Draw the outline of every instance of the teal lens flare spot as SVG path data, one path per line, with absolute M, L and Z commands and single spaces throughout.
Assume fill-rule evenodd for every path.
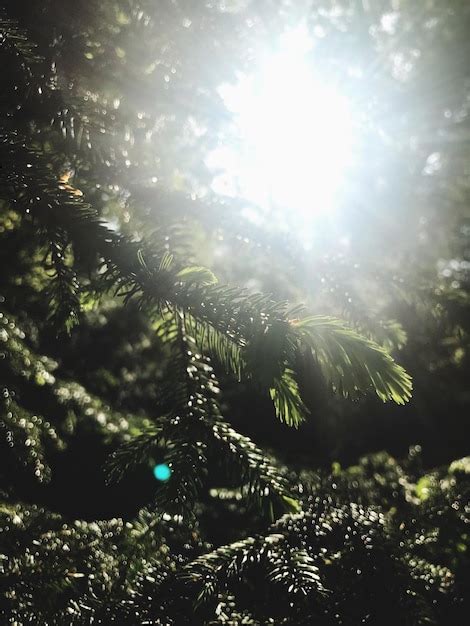
M 157 464 L 153 469 L 153 473 L 156 479 L 163 482 L 167 481 L 170 477 L 171 475 L 171 471 L 170 467 L 166 464 Z

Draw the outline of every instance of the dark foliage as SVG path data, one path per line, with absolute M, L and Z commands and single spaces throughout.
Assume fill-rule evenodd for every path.
M 410 3 L 301 3 L 99 0 L 73 2 L 6 0 L 0 8 L 0 514 L 0 622 L 7 624 L 151 624 L 165 626 L 191 624 L 464 625 L 470 608 L 468 547 L 470 514 L 469 456 L 451 462 L 452 454 L 465 454 L 469 398 L 465 386 L 469 370 L 468 151 L 453 138 L 468 131 L 468 72 L 466 63 L 449 64 L 449 50 L 467 52 L 470 12 L 465 2 L 448 8 L 431 1 L 419 16 Z M 354 241 L 349 252 L 338 252 L 333 242 L 344 234 L 339 227 L 317 238 L 312 253 L 275 225 L 276 205 L 269 218 L 260 210 L 256 225 L 245 217 L 250 201 L 215 195 L 206 154 L 229 138 L 230 118 L 218 88 L 252 66 L 257 44 L 302 18 L 321 41 L 316 50 L 327 72 L 366 100 L 362 160 L 373 184 L 363 184 L 364 168 L 353 172 L 349 213 L 341 213 Z M 407 418 L 414 424 L 413 439 L 433 442 L 438 468 L 432 470 L 418 445 L 401 462 L 386 452 L 356 455 L 356 450 L 375 450 L 380 423 L 397 432 L 401 451 L 408 446 Z M 451 96 L 431 93 L 435 60 L 454 86 Z M 365 92 L 357 88 L 358 72 L 349 72 L 346 53 L 368 68 Z M 157 484 L 151 475 L 156 464 L 165 464 L 170 478 Z M 225 247 L 225 262 L 216 254 L 221 241 Z M 378 207 L 385 206 L 391 219 L 381 217 Z M 441 426 L 451 410 L 449 428 Z

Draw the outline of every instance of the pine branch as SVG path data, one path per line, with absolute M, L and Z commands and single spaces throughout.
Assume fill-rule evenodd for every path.
M 210 324 L 202 322 L 188 314 L 185 318 L 188 332 L 194 339 L 195 342 L 202 352 L 208 355 L 216 361 L 221 364 L 226 373 L 231 373 L 240 381 L 244 371 L 244 363 L 242 353 L 243 345 L 241 345 L 242 339 L 237 342 L 235 337 L 229 332 L 222 332 Z
M 405 403 L 411 396 L 412 383 L 410 377 L 401 366 L 397 365 L 389 354 L 380 346 L 368 339 L 362 337 L 333 318 L 314 316 L 293 322 L 293 326 L 298 335 L 300 343 L 309 346 L 325 378 L 333 390 L 353 399 L 369 390 L 374 391 L 382 401 L 393 400 L 399 404 Z
M 64 233 L 50 229 L 47 234 L 49 239 L 50 257 L 51 281 L 47 291 L 50 309 L 50 320 L 56 329 L 65 329 L 68 333 L 78 322 L 81 308 L 79 295 L 80 285 L 76 274 L 67 258 L 69 254 L 69 245 Z
M 11 463 L 13 454 L 16 465 L 26 467 L 39 482 L 48 482 L 51 477 L 51 470 L 47 461 L 46 447 L 50 445 L 59 449 L 64 445 L 55 428 L 41 416 L 33 414 L 22 407 L 13 399 L 11 391 L 5 387 L 0 398 L 0 444 L 7 449 L 2 453 L 6 461 Z
M 3 434 L 6 449 L 18 457 L 23 464 L 41 481 L 47 481 L 50 477 L 46 452 L 49 447 L 61 448 L 65 447 L 65 437 L 73 432 L 78 419 L 89 420 L 108 440 L 115 438 L 121 441 L 128 436 L 128 431 L 138 418 L 128 414 L 124 415 L 112 409 L 78 383 L 64 381 L 56 375 L 57 363 L 48 357 L 38 355 L 28 344 L 28 338 L 13 316 L 0 308 L 0 374 L 4 387 L 0 405 L 0 427 Z M 49 409 L 52 421 L 43 418 L 36 409 L 36 405 L 45 402 Z
M 280 472 L 278 468 L 270 462 L 266 455 L 247 437 L 238 433 L 224 421 L 219 418 L 213 423 L 212 427 L 215 438 L 223 444 L 222 453 L 228 450 L 231 454 L 233 461 L 237 461 L 242 473 L 242 480 L 246 482 L 244 491 L 249 497 L 254 498 L 261 506 L 266 500 L 270 506 L 271 517 L 275 517 L 272 507 L 276 500 L 283 510 L 298 510 L 298 503 L 294 498 L 288 481 Z
M 7 16 L 4 10 L 0 10 L 0 51 L 6 71 L 2 77 L 3 96 L 1 101 L 8 109 L 5 121 L 9 127 L 21 128 L 39 144 L 49 142 L 62 148 L 62 161 L 65 155 L 72 161 L 79 161 L 81 157 L 95 163 L 104 163 L 117 155 L 111 143 L 116 139 L 116 127 L 121 129 L 124 136 L 124 120 L 118 123 L 119 110 L 103 111 L 104 104 L 85 92 L 81 94 L 79 87 L 70 88 L 70 82 L 63 88 L 64 79 L 57 73 L 56 58 L 59 55 L 57 41 L 41 48 L 31 40 L 30 34 L 13 19 Z M 52 159 L 57 159 L 57 154 L 50 154 Z M 124 158 L 122 158 L 122 169 L 125 169 Z M 16 106 L 10 104 L 16 101 Z
M 157 419 L 155 432 L 145 433 L 116 451 L 110 459 L 109 469 L 112 478 L 119 478 L 126 469 L 148 457 L 157 446 L 164 446 L 166 450 L 165 459 L 172 471 L 172 478 L 163 484 L 158 491 L 158 502 L 160 509 L 187 515 L 191 514 L 194 503 L 202 486 L 202 478 L 205 472 L 207 451 L 219 448 L 217 456 L 227 459 L 228 466 L 237 468 L 236 476 L 240 476 L 244 492 L 248 499 L 260 505 L 267 503 L 272 516 L 274 515 L 273 506 L 285 510 L 296 506 L 287 481 L 261 450 L 248 438 L 238 433 L 223 420 L 218 402 L 219 386 L 208 358 L 198 354 L 198 348 L 194 340 L 186 331 L 186 315 L 179 313 L 172 317 L 168 316 L 156 327 L 161 338 L 172 344 L 173 354 L 170 366 L 172 374 L 171 380 L 163 389 L 164 403 L 172 408 L 170 413 Z
M 273 401 L 278 418 L 288 425 L 297 428 L 306 418 L 308 411 L 301 398 L 299 388 L 291 369 L 286 368 L 283 373 L 281 378 L 274 381 L 274 385 L 270 390 L 270 394 Z
M 11 134 L 4 137 L 0 149 L 6 153 L 5 163 L 18 162 L 14 172 L 5 167 L 0 176 L 10 193 L 8 199 L 14 206 L 23 204 L 26 210 L 33 210 L 37 220 L 46 227 L 59 226 L 67 231 L 72 242 L 87 236 L 106 265 L 108 285 L 127 298 L 137 297 L 142 306 L 164 307 L 169 304 L 175 305 L 190 313 L 193 317 L 223 333 L 236 343 L 247 342 L 245 354 L 250 375 L 259 377 L 262 387 L 271 387 L 273 380 L 279 378 L 286 360 L 292 365 L 295 342 L 303 342 L 312 349 L 326 378 L 335 390 L 352 397 L 369 390 L 374 390 L 381 399 L 402 403 L 410 397 L 412 383 L 404 370 L 395 363 L 385 350 L 334 320 L 318 317 L 309 317 L 289 323 L 300 311 L 288 307 L 287 303 L 272 301 L 268 296 L 261 294 L 252 295 L 241 289 L 224 286 L 199 284 L 200 276 L 206 283 L 208 275 L 205 271 L 186 270 L 173 262 L 167 263 L 150 242 L 132 242 L 106 227 L 83 199 L 59 188 L 45 166 L 41 166 L 41 155 L 25 148 Z M 36 175 L 40 175 L 43 196 L 32 195 L 31 191 L 18 193 L 18 189 L 36 189 Z
M 162 537 L 162 529 L 174 533 L 175 527 L 165 522 L 153 523 L 146 512 L 142 511 L 134 522 L 124 523 L 122 519 L 87 522 L 78 520 L 69 524 L 56 515 L 38 507 L 0 503 L 0 527 L 10 529 L 7 541 L 3 532 L 0 537 L 0 574 L 3 582 L 0 588 L 0 620 L 24 623 L 45 623 L 58 626 L 64 623 L 82 625 L 93 623 L 134 623 L 139 614 L 158 616 L 163 620 L 169 612 L 169 607 L 153 605 L 151 597 L 170 575 L 172 563 L 170 549 Z M 189 537 L 186 542 L 194 543 Z

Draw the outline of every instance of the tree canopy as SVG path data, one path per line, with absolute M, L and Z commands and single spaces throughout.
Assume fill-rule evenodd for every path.
M 469 492 L 468 422 L 470 229 L 468 156 L 470 8 L 466 2 L 350 1 L 229 0 L 199 3 L 178 0 L 78 0 L 74 2 L 5 0 L 0 8 L 0 261 L 0 615 L 7 624 L 356 624 L 463 624 L 469 608 Z

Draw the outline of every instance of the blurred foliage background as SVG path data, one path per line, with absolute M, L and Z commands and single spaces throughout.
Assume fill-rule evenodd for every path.
M 464 490 L 452 500 L 469 468 L 450 465 L 454 460 L 469 454 L 470 416 L 470 158 L 470 7 L 466 1 L 346 0 L 227 0 L 199 2 L 180 0 L 3 0 L 0 12 L 2 138 L 15 135 L 40 157 L 45 170 L 71 198 L 89 203 L 110 230 L 137 242 L 145 234 L 170 255 L 186 258 L 188 266 L 208 267 L 221 282 L 305 305 L 312 314 L 338 317 L 391 353 L 413 378 L 413 399 L 405 405 L 382 403 L 375 395 L 351 400 L 332 393 L 308 352 L 296 355 L 299 388 L 310 417 L 295 430 L 277 419 L 271 402 L 249 381 L 239 381 L 214 364 L 223 391 L 222 409 L 232 425 L 277 458 L 287 476 L 303 477 L 315 495 L 334 481 L 364 506 L 379 507 L 410 520 L 412 506 L 444 511 L 444 501 L 460 502 L 440 565 L 468 573 Z M 84 235 L 70 249 L 65 241 L 63 272 L 76 272 L 78 311 L 65 320 L 50 315 L 51 303 L 65 301 L 64 292 L 53 292 L 53 259 L 38 223 L 19 211 L 3 177 L 0 204 L 0 342 L 0 365 L 6 412 L 18 399 L 8 391 L 17 388 L 21 406 L 36 418 L 28 432 L 0 421 L 7 434 L 0 462 L 0 489 L 11 499 L 58 514 L 70 525 L 76 518 L 88 520 L 132 519 L 155 496 L 156 484 L 148 464 L 139 465 L 116 485 L 107 485 L 103 465 L 118 445 L 145 431 L 164 404 L 165 381 L 171 379 L 173 363 L 154 323 L 137 302 L 99 293 L 102 278 L 91 239 Z M 224 89 L 257 72 L 259 60 L 277 52 L 283 35 L 302 27 L 312 41 L 304 60 L 320 80 L 339 89 L 350 105 L 355 140 L 350 164 L 336 184 L 334 211 L 324 212 L 315 190 L 321 182 L 314 167 L 298 185 L 311 188 L 301 212 L 272 199 L 264 206 L 245 196 L 230 170 L 213 158 L 221 148 L 240 149 L 236 115 L 223 99 Z M 193 558 L 209 548 L 264 530 L 265 518 L 232 498 L 226 476 L 197 504 L 203 538 L 179 550 Z M 272 148 L 281 154 L 286 147 L 275 137 L 296 113 L 293 108 L 272 129 Z M 447 622 L 445 607 L 433 623 L 459 623 L 463 612 Z M 11 154 L 5 146 L 1 154 L 3 173 Z M 157 451 L 153 461 L 165 460 L 164 450 Z M 303 624 L 299 615 L 284 623 Z M 18 458 L 18 442 L 27 446 Z M 361 623 L 356 615 L 343 623 Z M 269 357 L 259 367 L 269 369 Z M 7 506 L 2 514 L 15 517 Z

